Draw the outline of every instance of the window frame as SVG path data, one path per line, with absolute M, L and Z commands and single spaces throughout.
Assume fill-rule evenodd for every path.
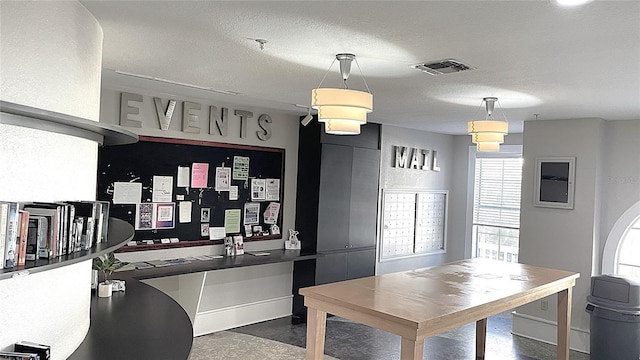
M 501 158 L 511 157 L 512 158 L 523 158 L 523 145 L 506 145 L 502 144 L 499 152 L 478 152 L 475 145 L 469 146 L 467 182 L 467 196 L 465 236 L 465 258 L 475 258 L 477 249 L 473 239 L 473 218 L 474 196 L 475 168 L 476 158 L 488 157 Z
M 601 267 L 602 274 L 616 274 L 617 270 L 620 246 L 621 242 L 625 237 L 629 229 L 640 217 L 640 200 L 624 212 L 616 221 L 608 235 L 603 252 Z

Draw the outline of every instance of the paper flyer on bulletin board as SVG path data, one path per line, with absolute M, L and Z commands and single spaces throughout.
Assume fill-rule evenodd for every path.
M 189 187 L 190 185 L 190 168 L 188 167 L 178 166 L 177 175 L 177 187 Z
M 250 158 L 241 156 L 234 156 L 233 167 L 233 180 L 239 180 L 246 181 L 249 176 L 249 168 Z
M 230 186 L 229 193 L 229 200 L 235 201 L 238 200 L 239 196 L 239 191 L 238 186 L 234 185 L 235 186 Z
M 172 202 L 173 186 L 173 176 L 153 176 L 152 189 L 152 202 L 156 203 L 163 202 Z
M 259 224 L 259 218 L 260 204 L 258 203 L 245 203 L 244 208 L 244 224 L 246 225 Z
M 216 167 L 215 177 L 216 175 L 215 184 L 215 191 L 229 191 L 231 182 L 231 168 L 225 167 Z
M 208 179 L 209 163 L 192 163 L 191 180 L 191 184 L 193 188 L 206 188 L 208 183 Z
M 240 233 L 241 214 L 243 212 L 239 209 L 225 209 L 225 215 L 224 224 L 226 233 Z
M 268 206 L 263 215 L 264 217 L 264 222 L 267 224 L 276 224 L 278 219 L 280 207 L 280 204 L 275 202 L 271 202 Z
M 136 205 L 136 213 L 135 230 L 173 229 L 175 226 L 175 203 L 141 203 Z
M 138 182 L 114 182 L 113 204 L 136 204 L 141 202 L 142 194 L 142 183 Z
M 261 201 L 265 200 L 266 196 L 266 192 L 265 188 L 266 184 L 265 179 L 252 179 L 251 184 L 251 201 Z
M 265 198 L 266 201 L 279 201 L 280 191 L 280 180 L 278 179 L 266 179 L 266 183 L 265 190 L 266 191 Z

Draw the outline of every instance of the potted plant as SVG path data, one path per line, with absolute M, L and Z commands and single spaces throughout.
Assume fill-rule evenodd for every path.
M 98 284 L 98 297 L 110 297 L 112 293 L 112 284 L 110 280 L 112 272 L 125 265 L 126 263 L 122 262 L 116 258 L 113 252 L 101 256 L 93 259 L 93 264 L 92 269 L 102 272 L 104 281 Z

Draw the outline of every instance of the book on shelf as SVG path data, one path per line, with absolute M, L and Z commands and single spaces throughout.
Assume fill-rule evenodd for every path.
M 106 236 L 108 229 L 109 202 L 105 201 L 34 202 L 19 203 L 0 201 L 0 268 L 11 268 L 25 265 L 25 261 L 33 261 L 41 258 L 50 259 L 91 249 L 97 244 L 107 241 Z
M 17 267 L 19 243 L 19 229 L 20 225 L 19 218 L 19 204 L 14 202 L 10 202 L 8 215 L 4 254 L 4 269 Z
M 20 341 L 14 344 L 14 351 L 18 352 L 33 353 L 37 354 L 39 356 L 39 360 L 50 360 L 50 346 L 48 345 L 40 344 L 28 341 Z
M 98 213 L 96 227 L 96 243 L 103 243 L 107 242 L 107 237 L 106 239 L 108 229 L 110 205 L 110 201 L 95 201 L 98 205 Z
M 49 218 L 45 216 L 37 216 L 30 212 L 29 221 L 29 231 L 27 235 L 27 260 L 35 260 L 41 257 L 48 258 L 47 244 L 50 236 L 49 222 Z
M 1 202 L 0 205 L 0 268 L 4 267 L 5 246 L 6 240 L 7 223 L 8 219 L 9 204 L 5 202 Z
M 31 261 L 36 260 L 38 253 L 38 238 L 46 238 L 46 218 L 39 216 L 34 216 L 30 214 L 29 218 L 27 238 L 26 249 L 26 260 Z
M 102 210 L 102 204 L 94 201 L 72 201 L 67 203 L 74 207 L 75 211 L 76 231 L 78 230 L 78 226 L 82 223 L 82 231 L 79 238 L 75 238 L 78 242 L 75 249 L 77 251 L 90 249 L 94 244 L 98 243 L 97 236 L 102 234 L 98 234 L 97 227 Z
M 19 210 L 20 217 L 19 236 L 18 245 L 19 243 L 18 250 L 18 255 L 17 266 L 24 266 L 26 262 L 26 252 L 27 242 L 29 223 L 29 217 L 30 215 L 28 211 L 23 210 Z
M 40 360 L 40 358 L 38 354 L 34 353 L 29 353 L 10 351 L 0 351 L 0 360 Z
M 61 212 L 59 205 L 50 203 L 28 203 L 24 205 L 24 210 L 29 212 L 31 217 L 32 215 L 39 220 L 38 230 L 39 229 L 37 239 L 38 243 L 37 258 L 51 259 L 57 256 L 58 243 L 62 240 L 61 233 Z M 46 227 L 46 236 L 42 237 L 42 227 Z

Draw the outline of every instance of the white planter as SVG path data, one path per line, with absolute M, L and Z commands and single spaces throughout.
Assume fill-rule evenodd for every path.
M 111 297 L 112 293 L 112 283 L 100 283 L 98 286 L 98 296 L 101 297 Z

